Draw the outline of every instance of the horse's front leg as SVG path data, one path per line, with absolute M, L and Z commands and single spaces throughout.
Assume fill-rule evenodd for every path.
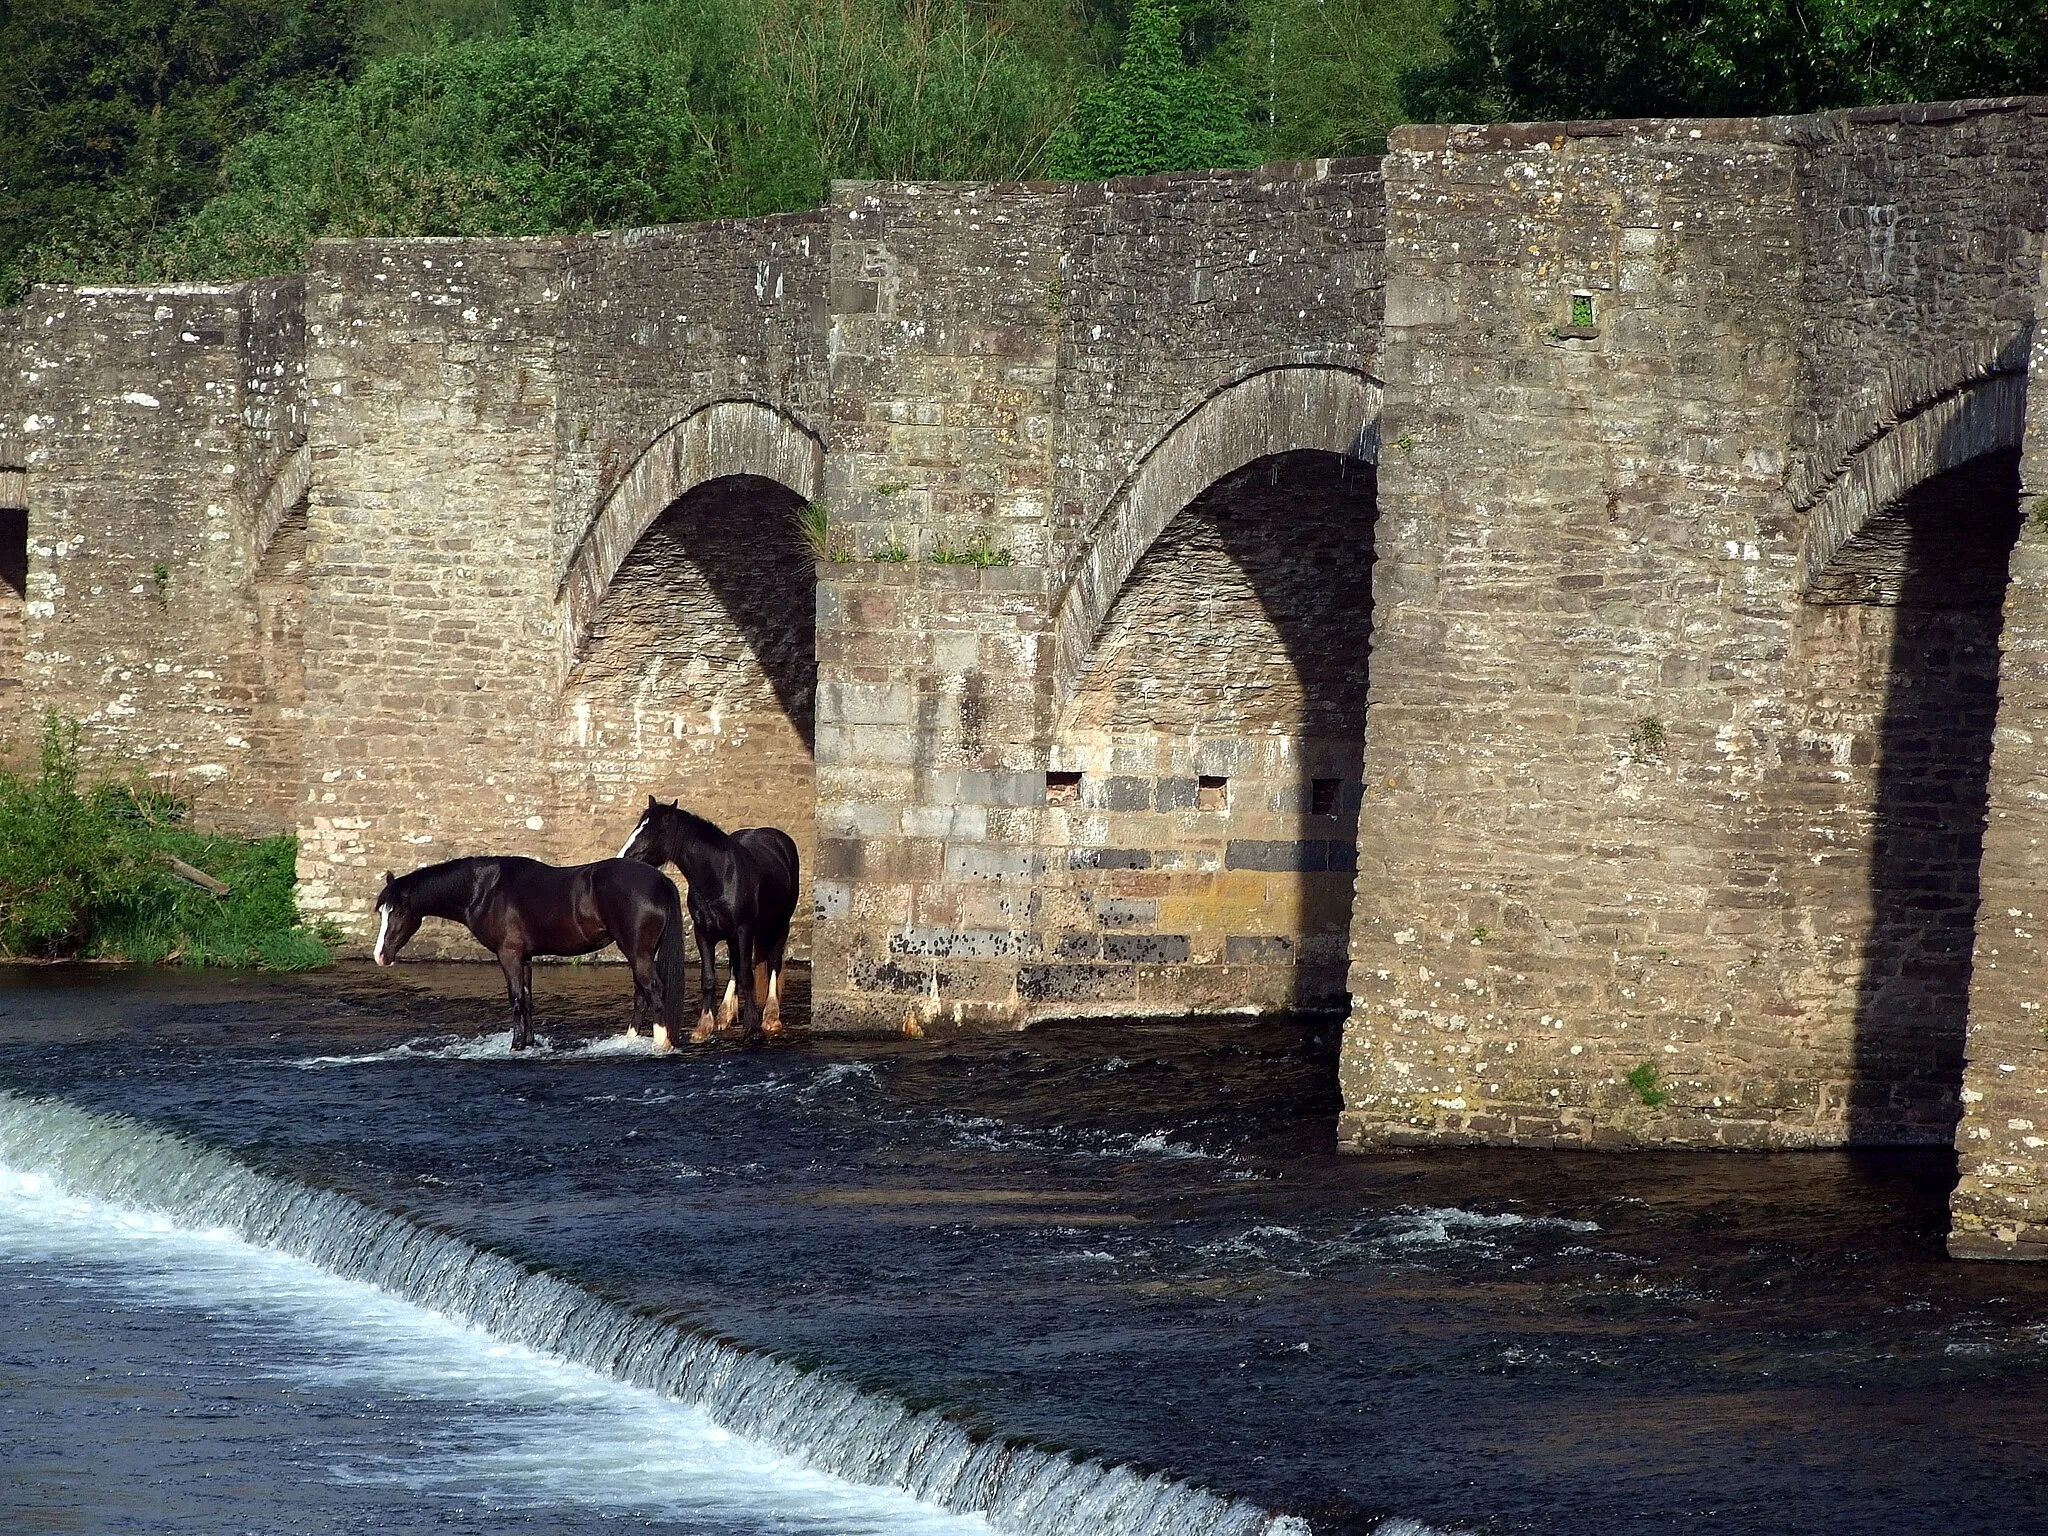
M 699 952 L 701 991 L 701 1012 L 700 1019 L 691 1036 L 693 1043 L 703 1044 L 712 1039 L 717 1027 L 714 1005 L 716 982 L 716 939 L 710 935 L 705 924 L 697 922 L 693 924 Z
M 501 967 L 504 974 L 513 1015 L 511 1047 L 514 1051 L 524 1050 L 531 1038 L 531 992 L 529 959 L 517 949 L 509 947 L 499 952 Z

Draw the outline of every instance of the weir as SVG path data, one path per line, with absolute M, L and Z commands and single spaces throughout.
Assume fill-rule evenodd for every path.
M 447 1228 L 433 1229 L 334 1192 L 293 1184 L 138 1121 L 0 1091 L 0 1165 L 41 1174 L 68 1192 L 160 1214 L 195 1230 L 219 1229 L 388 1292 L 500 1338 L 705 1409 L 717 1422 L 838 1477 L 901 1490 L 948 1511 L 985 1516 L 993 1530 L 1024 1536 L 1067 1536 L 1079 1530 L 1114 1536 L 1309 1536 L 1306 1524 L 1174 1479 L 1009 1439 L 975 1434 L 936 1408 L 920 1408 L 846 1384 L 826 1370 L 805 1370 L 730 1340 L 619 1304 L 568 1278 L 482 1250 Z

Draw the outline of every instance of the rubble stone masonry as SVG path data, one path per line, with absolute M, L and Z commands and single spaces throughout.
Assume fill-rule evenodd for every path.
M 1950 1142 L 1962 1148 L 1956 1253 L 2048 1255 L 2048 976 L 2040 968 L 2048 686 L 2039 521 L 2022 521 L 2048 477 L 2039 314 L 2048 192 L 2048 103 L 2026 99 L 1757 120 L 1402 128 L 1386 156 L 1076 185 L 839 184 L 818 211 L 563 239 L 331 241 L 298 277 L 207 287 L 38 289 L 0 320 L 0 733 L 18 758 L 46 708 L 80 720 L 96 763 L 151 774 L 220 826 L 300 831 L 302 905 L 362 945 L 380 872 L 480 851 L 579 861 L 615 851 L 650 794 L 796 835 L 809 873 L 814 1028 L 924 1031 L 1060 1017 L 1346 1007 L 1341 1140 L 1741 1147 Z M 437 924 L 424 948 L 475 952 Z

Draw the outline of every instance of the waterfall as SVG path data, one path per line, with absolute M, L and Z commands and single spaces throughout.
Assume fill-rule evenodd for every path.
M 995 1531 L 1027 1536 L 1310 1536 L 1307 1522 L 1209 1492 L 1182 1480 L 1005 1438 L 977 1436 L 938 1409 L 918 1408 L 710 1333 L 603 1297 L 571 1279 L 484 1250 L 452 1232 L 379 1210 L 341 1193 L 298 1185 L 133 1119 L 0 1091 L 0 1163 L 39 1174 L 72 1194 L 162 1214 L 184 1228 L 225 1231 L 385 1291 L 457 1322 L 697 1406 L 720 1424 L 827 1473 L 871 1485 L 897 1488 L 950 1512 L 983 1515 Z

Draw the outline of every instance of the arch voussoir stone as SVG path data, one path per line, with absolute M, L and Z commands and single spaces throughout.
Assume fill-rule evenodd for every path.
M 2024 437 L 2027 399 L 2027 374 L 1999 372 L 1942 396 L 1860 447 L 1833 477 L 1809 514 L 1801 556 L 1800 591 L 1812 599 L 1846 546 L 1877 517 L 1925 481 L 1989 453 L 2019 448 Z
M 1142 456 L 1111 497 L 1086 539 L 1078 566 L 1059 605 L 1056 622 L 1056 707 L 1071 697 L 1109 611 L 1134 568 L 1174 516 L 1212 484 L 1257 459 L 1295 450 L 1321 450 L 1375 464 L 1383 390 L 1363 369 L 1325 363 L 1270 365 L 1231 381 L 1182 415 Z
M 808 501 L 816 498 L 822 488 L 824 444 L 819 434 L 780 409 L 754 399 L 729 399 L 710 403 L 676 422 L 650 443 L 597 509 L 565 563 L 558 585 L 565 664 L 573 665 L 617 573 L 639 540 L 673 503 L 694 488 L 714 479 L 743 475 L 775 480 Z

